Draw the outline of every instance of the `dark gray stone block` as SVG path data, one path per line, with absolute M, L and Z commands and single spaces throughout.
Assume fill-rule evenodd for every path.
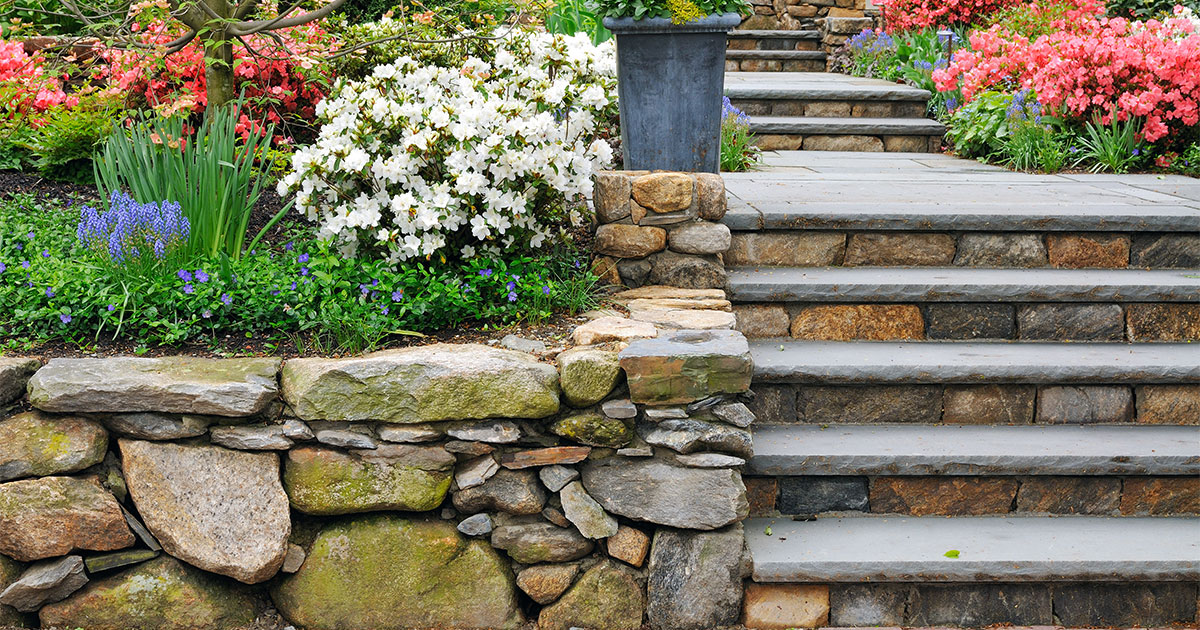
M 936 423 L 940 421 L 942 406 L 942 388 L 935 386 L 877 386 L 855 387 L 831 386 L 797 386 L 796 416 L 798 422 L 817 423 Z
M 648 564 L 647 601 L 647 619 L 651 628 L 667 630 L 705 630 L 737 624 L 743 593 L 743 579 L 747 571 L 743 526 L 739 523 L 717 531 L 701 532 L 660 528 L 655 534 Z
M 904 584 L 850 584 L 848 585 L 833 585 L 830 589 L 830 625 L 834 627 L 862 627 L 899 626 L 905 623 L 905 610 L 912 586 Z
M 1020 339 L 1035 340 L 1125 341 L 1124 311 L 1119 304 L 1036 304 L 1023 306 L 1018 310 L 1017 319 Z
M 1131 248 L 1131 266 L 1136 267 L 1169 268 L 1193 268 L 1200 267 L 1200 235 L 1178 234 L 1168 235 L 1134 235 Z
M 947 339 L 960 340 L 983 339 L 1011 339 L 1016 338 L 1015 309 L 1013 305 L 997 304 L 934 303 L 921 305 L 926 325 L 926 336 L 930 339 Z
M 1045 266 L 1049 263 L 1046 248 L 1039 234 L 1033 233 L 966 233 L 959 237 L 953 264 L 957 266 L 1006 268 L 1017 267 L 1021 268 Z
M 866 477 L 833 477 L 814 476 L 810 477 L 785 477 L 780 479 L 780 494 L 778 508 L 781 513 L 787 515 L 802 515 L 841 511 L 866 511 L 868 507 L 868 481 Z
M 926 626 L 982 627 L 997 624 L 1008 624 L 1020 626 L 1049 625 L 1053 623 L 1053 615 L 1050 588 L 1044 585 L 1030 584 L 980 584 L 964 585 L 952 584 L 948 585 L 917 585 L 913 590 L 905 625 Z
M 643 286 L 650 273 L 652 266 L 650 262 L 644 259 L 621 259 L 617 265 L 619 275 L 623 284 L 631 288 L 637 288 Z
M 1052 386 L 1042 388 L 1038 393 L 1036 422 L 1046 424 L 1080 424 L 1129 422 L 1134 418 L 1135 410 L 1132 391 L 1129 387 L 1117 386 Z
M 1060 623 L 1068 627 L 1118 626 L 1152 627 L 1194 622 L 1197 614 L 1197 583 L 1179 583 L 1137 584 L 1073 584 L 1053 586 L 1053 611 Z
M 754 395 L 754 399 L 745 403 L 756 418 L 756 423 L 760 425 L 775 424 L 789 424 L 797 422 L 796 405 L 796 393 L 794 388 L 790 386 L 755 385 L 751 388 Z

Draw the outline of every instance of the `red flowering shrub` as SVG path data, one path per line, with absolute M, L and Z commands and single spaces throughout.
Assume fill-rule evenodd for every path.
M 1098 115 L 1106 125 L 1114 113 L 1120 121 L 1135 117 L 1144 118 L 1143 137 L 1150 143 L 1170 135 L 1171 131 L 1200 125 L 1200 21 L 1180 7 L 1174 17 L 1161 21 L 1131 21 L 1121 18 L 1106 18 L 1095 12 L 1095 5 L 1086 5 L 1056 25 L 1056 31 L 1032 40 L 1006 30 L 1000 25 L 971 34 L 971 50 L 958 51 L 949 67 L 933 74 L 939 90 L 948 91 L 960 88 L 966 102 L 985 89 L 1034 89 L 1040 102 L 1062 117 L 1086 120 Z
M 1020 4 L 1022 0 L 878 0 L 876 4 L 881 5 L 886 29 L 890 32 L 921 29 L 942 26 L 978 24 L 987 18 L 1006 8 Z

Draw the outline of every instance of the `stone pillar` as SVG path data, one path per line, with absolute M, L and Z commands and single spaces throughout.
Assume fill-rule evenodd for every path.
M 606 283 L 634 288 L 649 284 L 695 289 L 724 288 L 726 276 L 721 256 L 730 246 L 730 230 L 720 222 L 726 211 L 725 187 L 720 175 L 705 173 L 611 171 L 597 174 L 593 204 L 598 222 L 593 269 Z

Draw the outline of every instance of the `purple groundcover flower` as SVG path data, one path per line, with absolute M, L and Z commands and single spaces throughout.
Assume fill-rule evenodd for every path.
M 310 270 L 306 267 L 301 267 L 298 273 L 302 276 L 307 276 Z
M 297 262 L 302 265 L 308 263 L 310 259 L 309 254 L 305 253 L 301 253 L 297 258 Z
M 479 271 L 479 275 L 484 278 L 487 278 L 493 275 L 493 270 L 489 268 Z
M 0 262 L 0 274 L 4 273 L 7 269 L 7 267 L 4 263 Z
M 227 293 L 223 293 L 220 298 L 220 301 L 227 306 L 231 305 L 232 301 L 231 296 Z
M 515 282 L 509 281 L 506 285 L 506 289 L 511 292 L 515 289 L 516 285 Z
M 189 271 L 180 269 L 176 274 L 179 279 L 185 282 L 190 282 L 194 279 L 192 275 Z
M 192 284 L 188 283 L 188 284 L 183 285 L 182 290 L 185 294 L 191 294 L 194 292 L 194 288 Z
M 210 276 L 204 271 L 199 269 L 194 272 L 194 276 L 197 282 L 204 283 L 209 282 Z
M 69 324 L 72 320 L 72 316 L 68 314 L 60 314 L 59 317 L 60 321 L 64 324 Z
M 52 288 L 48 287 L 45 289 L 45 293 L 46 297 L 51 298 L 55 296 L 55 293 Z
M 116 308 L 114 304 L 109 304 L 107 307 L 107 311 L 110 312 L 111 312 L 115 311 L 115 307 Z
M 544 295 L 550 295 L 551 291 L 550 287 L 547 285 L 542 288 L 542 291 Z
M 398 302 L 402 300 L 404 295 L 403 294 L 403 290 L 392 291 L 391 297 L 393 302 Z
M 22 261 L 20 264 L 22 268 L 27 270 L 30 269 L 31 265 L 29 261 L 27 259 L 26 261 Z
M 513 302 L 517 301 L 518 297 L 516 293 L 510 291 L 507 297 L 509 302 Z

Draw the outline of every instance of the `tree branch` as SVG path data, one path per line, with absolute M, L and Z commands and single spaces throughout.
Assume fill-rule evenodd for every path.
M 233 36 L 245 36 L 265 31 L 298 26 L 328 17 L 334 11 L 347 1 L 345 0 L 331 0 L 329 3 L 319 9 L 301 14 L 291 18 L 285 18 L 283 14 L 270 20 L 244 21 L 229 26 L 228 33 Z

